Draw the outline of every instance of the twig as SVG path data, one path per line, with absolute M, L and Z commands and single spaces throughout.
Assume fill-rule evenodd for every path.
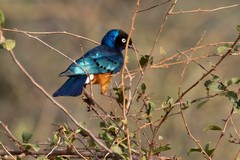
M 96 41 L 86 37 L 82 36 L 72 33 L 65 31 L 60 31 L 44 32 L 33 32 L 21 30 L 15 28 L 13 29 L 2 28 L 3 31 L 13 32 L 20 33 L 24 33 L 36 35 L 49 35 L 58 34 L 62 34 L 71 36 L 82 39 L 86 40 L 95 44 L 99 44 L 100 43 Z
M 195 10 L 183 11 L 174 12 L 170 12 L 170 15 L 184 14 L 191 13 L 206 12 L 213 12 L 225 9 L 227 9 L 235 7 L 239 7 L 240 5 L 240 3 L 236 4 L 227 6 L 220 7 L 212 9 L 202 9 L 200 8 Z
M 227 126 L 229 122 L 234 111 L 234 108 L 232 107 L 231 111 L 230 111 L 228 116 L 226 120 L 225 119 L 225 123 L 220 135 L 214 148 L 212 149 L 214 149 L 210 156 L 213 157 L 213 156 L 217 149 L 220 143 L 220 142 L 226 131 Z
M 21 143 L 21 142 L 18 141 L 8 128 L 7 124 L 6 126 L 2 121 L 0 121 L 0 125 L 3 127 L 6 132 L 6 134 L 16 145 L 19 149 L 23 150 L 24 148 Z
M 0 144 L 4 150 L 8 155 L 12 157 L 12 159 L 16 160 L 16 159 L 7 149 L 2 143 L 1 141 Z
M 180 110 L 180 113 L 183 120 L 184 125 L 187 132 L 189 136 L 197 145 L 200 149 L 202 154 L 205 155 L 203 156 L 209 160 L 211 160 L 211 156 L 208 155 L 203 148 L 199 142 L 200 141 L 196 139 L 192 134 L 188 126 L 184 115 L 182 110 L 182 106 L 181 99 L 180 100 L 180 108 L 179 106 Z
M 171 1 L 172 0 L 168 0 L 166 1 L 161 3 L 148 8 L 137 11 L 137 13 L 141 13 L 155 8 L 161 5 L 163 5 Z
M 85 159 L 83 160 L 88 160 L 85 156 L 80 153 L 74 145 L 73 148 L 75 151 L 79 156 L 79 157 Z
M 45 155 L 47 156 L 43 157 L 46 158 L 51 154 L 55 151 L 53 150 L 55 150 L 61 145 L 60 141 L 61 143 L 61 137 L 58 137 L 58 141 L 55 147 L 53 147 L 49 153 Z

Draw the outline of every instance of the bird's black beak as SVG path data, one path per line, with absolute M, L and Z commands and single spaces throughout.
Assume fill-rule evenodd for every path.
M 129 47 L 127 48 L 132 49 L 138 53 L 138 51 L 134 45 L 133 43 L 132 43 L 127 46 Z

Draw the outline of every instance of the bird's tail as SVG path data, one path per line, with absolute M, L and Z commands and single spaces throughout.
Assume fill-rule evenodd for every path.
M 87 76 L 73 76 L 75 77 L 71 77 L 56 91 L 53 95 L 53 97 L 62 96 L 78 96 L 82 93 L 83 87 L 87 78 Z

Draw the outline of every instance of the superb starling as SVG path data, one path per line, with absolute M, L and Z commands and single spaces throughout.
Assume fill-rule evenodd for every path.
M 121 30 L 116 29 L 112 29 L 106 33 L 102 40 L 100 45 L 90 50 L 86 53 L 80 58 L 70 65 L 67 70 L 59 74 L 59 76 L 66 76 L 70 78 L 53 94 L 53 97 L 62 96 L 79 96 L 82 92 L 84 86 L 88 84 L 101 84 L 101 93 L 106 95 L 107 88 L 109 83 L 111 79 L 111 75 L 119 72 L 122 68 L 124 61 L 122 52 L 126 47 L 127 40 L 128 38 L 128 34 Z M 129 42 L 128 48 L 134 48 L 131 38 Z

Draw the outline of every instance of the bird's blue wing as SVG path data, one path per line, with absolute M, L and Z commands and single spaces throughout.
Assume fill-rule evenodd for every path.
M 122 67 L 123 63 L 123 57 L 122 53 L 115 50 L 106 46 L 101 45 L 93 49 L 88 52 L 82 57 L 76 61 L 76 64 L 74 63 L 70 65 L 68 69 L 64 72 L 59 75 L 62 76 L 73 76 L 78 75 L 97 74 L 111 72 L 116 73 L 120 71 Z

